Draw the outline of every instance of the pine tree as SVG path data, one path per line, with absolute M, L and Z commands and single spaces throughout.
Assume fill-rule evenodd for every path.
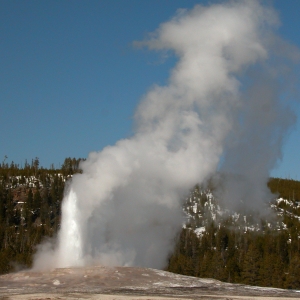
M 33 193 L 31 188 L 30 188 L 27 195 L 27 199 L 25 205 L 25 218 L 28 230 L 29 229 L 30 229 L 32 225 L 33 217 Z
M 287 278 L 287 288 L 294 289 L 299 289 L 300 287 L 300 257 L 298 256 L 294 256 L 291 261 L 290 265 L 289 266 L 289 270 Z
M 261 281 L 260 271 L 261 261 L 261 254 L 258 248 L 255 244 L 256 243 L 251 243 L 245 255 L 241 274 L 243 283 L 251 285 L 258 285 Z

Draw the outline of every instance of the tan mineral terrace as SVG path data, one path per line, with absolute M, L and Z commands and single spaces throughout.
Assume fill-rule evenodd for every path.
M 125 300 L 129 299 L 138 300 L 154 299 L 158 300 L 177 299 L 260 299 L 268 300 L 271 299 L 300 299 L 300 291 L 258 287 L 235 284 L 225 283 L 212 279 L 208 279 L 198 278 L 180 275 L 164 271 L 152 269 L 127 267 L 115 267 L 93 266 L 95 267 L 71 268 L 63 268 L 45 272 L 23 271 L 0 276 L 0 300 L 9 300 L 13 299 L 20 300 L 61 300 L 65 299 L 74 300 L 82 299 Z

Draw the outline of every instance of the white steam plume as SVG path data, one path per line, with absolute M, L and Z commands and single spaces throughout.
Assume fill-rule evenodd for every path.
M 216 171 L 224 149 L 228 149 L 228 143 L 237 123 L 241 123 L 238 116 L 241 112 L 245 113 L 245 120 L 255 112 L 255 103 L 261 101 L 250 94 L 246 100 L 242 94 L 245 74 L 250 65 L 265 64 L 270 58 L 270 48 L 275 42 L 271 35 L 273 26 L 277 26 L 277 18 L 272 9 L 264 7 L 258 1 L 237 1 L 208 7 L 196 6 L 190 11 L 182 10 L 171 20 L 161 25 L 152 37 L 145 41 L 135 43 L 156 50 L 170 50 L 178 56 L 179 60 L 172 72 L 167 86 L 154 86 L 142 100 L 135 114 L 136 128 L 135 134 L 132 138 L 119 141 L 115 146 L 104 148 L 102 152 L 90 154 L 87 160 L 81 165 L 83 173 L 74 176 L 63 201 L 62 212 L 62 222 L 57 243 L 52 251 L 44 244 L 36 257 L 34 267 L 39 269 L 94 264 L 140 266 L 161 268 L 166 265 L 168 254 L 172 251 L 174 238 L 182 226 L 183 218 L 181 206 L 181 200 L 196 183 L 203 182 Z M 275 100 L 270 96 L 267 101 L 271 105 L 277 105 Z M 232 139 L 236 140 L 239 134 L 234 134 Z

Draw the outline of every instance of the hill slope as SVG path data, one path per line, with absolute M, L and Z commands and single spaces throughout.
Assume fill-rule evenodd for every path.
M 300 288 L 300 204 L 298 200 L 300 189 L 300 182 L 280 179 L 270 179 L 269 187 L 279 195 L 269 204 L 274 213 L 273 219 L 257 219 L 254 212 L 245 216 L 242 212 L 230 211 L 223 208 L 213 194 L 213 190 L 204 190 L 197 185 L 186 200 L 184 208 L 187 217 L 187 221 L 179 237 L 176 248 L 170 259 L 168 270 L 174 272 L 194 276 L 216 278 L 223 281 L 286 288 Z M 285 199 L 281 197 L 293 194 L 293 198 Z

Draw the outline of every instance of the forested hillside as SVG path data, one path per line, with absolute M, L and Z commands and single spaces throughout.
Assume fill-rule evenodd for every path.
M 246 216 L 240 213 L 224 210 L 213 196 L 213 190 L 204 190 L 197 185 L 185 202 L 184 210 L 187 216 L 187 222 L 181 233 L 175 250 L 169 261 L 168 271 L 193 276 L 214 278 L 223 281 L 235 283 L 285 288 L 300 288 L 300 181 L 272 178 L 268 183 L 270 190 L 278 195 L 270 205 L 274 212 L 274 217 L 271 221 L 259 220 L 250 215 Z
M 222 208 L 215 197 L 213 188 L 205 188 L 197 186 L 192 190 L 190 196 L 184 201 L 183 208 L 186 215 L 186 223 L 179 236 L 177 244 L 172 255 L 169 260 L 168 270 L 174 272 L 182 274 L 203 277 L 210 277 L 229 282 L 288 288 L 300 288 L 300 182 L 292 180 L 274 178 L 269 181 L 269 189 L 278 195 L 270 205 L 276 216 L 272 221 L 258 220 L 249 216 L 245 216 L 241 213 L 229 211 Z M 55 235 L 60 225 L 61 214 L 60 209 L 65 183 L 75 173 L 80 172 L 79 165 L 80 159 L 66 158 L 61 168 L 57 169 L 53 168 L 47 169 L 40 167 L 38 157 L 21 167 L 13 163 L 8 164 L 3 162 L 0 167 L 0 274 L 31 266 L 33 253 L 43 237 Z
M 51 237 L 56 233 L 59 227 L 61 214 L 60 210 L 63 193 L 66 180 L 71 177 L 74 173 L 79 172 L 79 165 L 80 159 L 70 158 L 66 158 L 60 169 L 48 169 L 40 168 L 38 157 L 30 163 L 25 162 L 24 168 L 13 163 L 9 164 L 3 162 L 0 167 L 0 273 L 4 273 L 30 266 L 32 262 L 32 256 L 35 250 L 36 245 L 40 243 L 43 237 L 47 236 Z

